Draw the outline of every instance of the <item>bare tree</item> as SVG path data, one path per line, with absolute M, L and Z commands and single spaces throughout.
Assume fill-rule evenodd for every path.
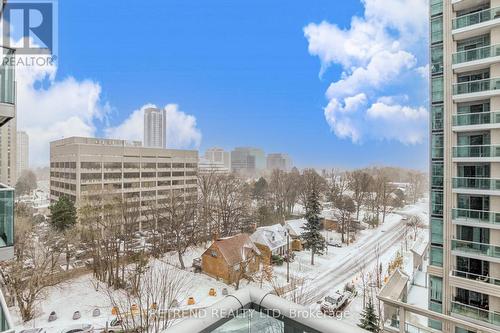
M 408 189 L 408 196 L 412 203 L 416 203 L 421 196 L 422 194 L 425 190 L 425 176 L 423 173 L 415 171 L 410 171 L 408 175 L 409 186 Z
M 59 284 L 61 281 L 54 276 L 57 265 L 57 260 L 60 255 L 56 247 L 50 246 L 55 243 L 54 235 L 50 233 L 44 236 L 43 240 L 35 234 L 30 220 L 25 218 L 19 218 L 16 222 L 16 240 L 20 241 L 16 245 L 16 256 L 14 260 L 8 261 L 0 272 L 0 276 L 10 293 L 14 297 L 22 319 L 25 322 L 34 318 L 35 314 L 35 304 L 42 299 L 43 299 L 48 288 Z
M 214 186 L 214 194 L 212 219 L 215 225 L 215 232 L 219 236 L 223 237 L 232 235 L 242 229 L 244 222 L 247 222 L 250 215 L 250 201 L 249 194 L 243 181 L 235 175 L 231 174 L 229 175 L 217 175 Z
M 366 196 L 370 189 L 372 178 L 367 172 L 360 170 L 355 170 L 349 174 L 349 188 L 353 193 L 352 198 L 356 204 L 356 220 L 359 220 L 359 215 L 361 207 L 364 203 Z
M 181 297 L 189 292 L 192 286 L 192 277 L 188 274 L 177 269 L 168 263 L 159 261 L 155 261 L 153 264 L 138 272 L 134 270 L 130 271 L 127 278 L 134 280 L 129 284 L 134 284 L 139 281 L 137 288 L 121 290 L 115 290 L 112 288 L 106 288 L 104 292 L 112 304 L 117 310 L 117 318 L 121 324 L 123 330 L 127 332 L 152 332 L 157 333 L 164 330 L 169 327 L 176 316 L 173 311 Z M 140 274 L 140 278 L 136 277 Z
M 167 234 L 167 238 L 170 240 L 178 255 L 179 262 L 183 270 L 185 267 L 183 256 L 188 248 L 188 247 L 194 244 L 198 233 L 196 219 L 196 205 L 197 203 L 186 198 L 185 194 L 181 192 L 172 192 L 171 196 L 165 203 L 160 206 L 161 210 L 159 214 L 160 223 L 166 232 Z
M 408 218 L 407 223 L 406 222 L 407 227 L 411 229 L 413 233 L 413 238 L 415 239 L 417 238 L 419 229 L 423 228 L 424 226 L 424 224 L 420 216 L 416 215 L 413 215 Z
M 349 232 L 350 234 L 351 225 L 353 221 L 353 215 L 356 210 L 354 202 L 349 196 L 343 195 L 342 197 L 338 197 L 335 203 L 336 210 L 335 208 L 334 214 L 337 220 L 340 225 L 341 239 L 342 243 L 346 243 L 349 244 L 350 238 Z

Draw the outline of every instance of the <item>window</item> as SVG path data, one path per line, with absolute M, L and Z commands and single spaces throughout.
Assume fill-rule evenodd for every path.
M 443 134 L 432 134 L 431 150 L 432 158 L 443 158 L 444 152 L 444 139 Z
M 443 72 L 443 46 L 441 45 L 438 45 L 431 47 L 431 70 L 432 74 L 438 74 Z
M 432 218 L 431 221 L 431 244 L 436 245 L 442 245 L 443 243 L 443 220 L 438 218 Z
M 431 245 L 430 252 L 430 264 L 433 266 L 442 267 L 443 265 L 443 249 L 442 247 L 434 246 Z
M 439 102 L 443 102 L 444 98 L 444 82 L 443 77 L 434 77 L 436 78 L 432 78 L 431 85 L 431 99 L 433 103 Z
M 443 40 L 443 20 L 442 16 L 440 16 L 431 19 L 431 43 L 435 43 L 442 42 Z
M 217 256 L 217 252 L 215 250 L 211 250 L 210 253 L 211 256 L 216 258 Z
M 14 226 L 14 220 L 13 216 L 14 208 L 14 191 L 9 189 L 5 190 L 1 190 L 0 193 L 0 247 L 13 246 L 14 238 L 13 240 L 14 234 L 13 235 Z
M 432 125 L 432 130 L 434 131 L 443 129 L 444 111 L 443 105 L 433 105 L 431 109 Z

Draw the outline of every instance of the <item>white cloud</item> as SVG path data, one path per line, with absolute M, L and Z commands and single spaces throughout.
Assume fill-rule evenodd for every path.
M 367 117 L 371 119 L 372 130 L 381 138 L 392 140 L 397 140 L 406 144 L 415 144 L 422 143 L 427 132 L 426 125 L 428 118 L 428 113 L 426 109 L 422 107 L 414 108 L 397 104 L 385 104 L 384 102 L 378 101 L 371 106 L 367 111 Z
M 105 117 L 109 110 L 109 106 L 101 101 L 101 88 L 99 84 L 91 80 L 76 81 L 72 76 L 59 81 L 55 80 L 55 75 L 57 70 L 55 66 L 42 67 L 38 66 L 32 67 L 18 66 L 16 70 L 17 90 L 17 127 L 27 132 L 30 137 L 30 161 L 34 166 L 47 165 L 49 158 L 49 143 L 54 140 L 70 136 L 93 136 L 96 131 L 95 122 Z
M 331 83 L 326 92 L 328 103 L 324 110 L 325 117 L 333 132 L 340 138 L 349 138 L 354 142 L 361 142 L 363 137 L 396 140 L 406 143 L 417 143 L 422 136 L 409 132 L 406 138 L 404 132 L 391 135 L 382 135 L 371 122 L 380 121 L 380 117 L 373 117 L 381 108 L 379 96 L 394 92 L 401 85 L 419 84 L 423 84 L 425 65 L 417 67 L 418 60 L 415 52 L 425 48 L 425 40 L 427 32 L 427 0 L 362 0 L 365 10 L 363 18 L 354 16 L 348 29 L 343 29 L 334 24 L 323 22 L 317 24 L 311 23 L 304 28 L 304 34 L 309 43 L 309 53 L 319 57 L 321 64 L 320 76 L 331 66 L 335 64 L 340 66 L 342 73 L 338 80 Z M 424 108 L 413 108 L 399 105 L 398 111 L 405 112 L 416 110 L 426 112 Z M 392 123 L 396 125 L 395 121 L 406 122 L 406 117 L 394 116 Z M 395 102 L 383 104 L 394 111 Z M 425 126 L 415 126 L 416 129 L 425 131 Z M 418 117 L 417 121 L 423 122 L 423 117 Z M 368 116 L 368 110 L 372 110 L 372 115 Z
M 169 104 L 164 107 L 166 111 L 167 119 L 166 121 L 167 125 L 166 131 L 167 143 L 167 148 L 198 148 L 201 142 L 202 136 L 201 132 L 197 127 L 196 118 L 179 110 L 178 104 Z M 110 127 L 106 129 L 106 136 L 112 138 L 143 141 L 143 137 L 144 117 L 143 118 L 144 109 L 151 107 L 157 107 L 153 104 L 146 104 L 139 109 L 134 111 L 120 124 L 114 127 Z

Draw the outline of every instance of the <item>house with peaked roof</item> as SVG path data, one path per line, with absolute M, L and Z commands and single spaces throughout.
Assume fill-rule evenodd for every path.
M 287 220 L 284 227 L 287 231 L 291 239 L 292 239 L 291 244 L 291 249 L 294 251 L 301 251 L 303 248 L 303 242 L 301 238 L 305 231 L 304 228 L 307 222 L 305 218 L 300 218 L 302 219 Z
M 234 236 L 216 239 L 201 256 L 201 269 L 203 273 L 215 278 L 220 279 L 229 284 L 235 283 L 244 275 L 255 273 L 259 269 L 260 263 L 260 257 L 261 253 L 254 243 L 253 243 L 248 234 L 238 234 Z
M 262 258 L 267 264 L 271 264 L 271 255 L 279 255 L 284 256 L 287 251 L 287 230 L 280 224 L 275 224 L 275 225 L 260 227 L 250 236 L 251 239 L 262 253 Z

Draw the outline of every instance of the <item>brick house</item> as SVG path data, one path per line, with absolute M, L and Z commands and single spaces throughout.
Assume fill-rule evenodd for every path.
M 261 253 L 247 234 L 238 234 L 231 237 L 220 238 L 214 241 L 206 251 L 201 255 L 201 268 L 202 272 L 214 278 L 221 279 L 228 284 L 236 283 L 240 278 L 246 274 L 252 274 L 259 270 L 260 262 L 260 257 Z

